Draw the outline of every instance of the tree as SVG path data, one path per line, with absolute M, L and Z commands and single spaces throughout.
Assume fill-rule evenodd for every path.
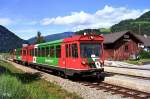
M 39 31 L 37 32 L 36 43 L 35 41 L 36 44 L 43 43 L 45 42 L 44 38 L 45 37 L 41 36 L 41 32 Z

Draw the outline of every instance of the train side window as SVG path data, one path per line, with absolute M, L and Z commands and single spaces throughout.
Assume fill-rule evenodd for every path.
M 22 50 L 18 50 L 17 53 L 18 55 L 22 55 Z
M 19 55 L 19 51 L 17 49 L 16 54 L 17 55 Z
M 30 56 L 32 56 L 32 49 L 30 49 Z
M 38 48 L 38 55 L 40 58 L 41 54 L 41 50 L 42 49 Z
M 62 46 L 58 45 L 56 47 L 56 58 L 60 58 L 61 56 L 61 47 Z
M 45 57 L 45 47 L 42 47 L 42 57 Z
M 48 57 L 49 53 L 49 47 L 46 47 L 46 57 Z
M 19 55 L 23 55 L 23 50 L 19 50 L 18 54 L 19 52 Z
M 26 50 L 23 50 L 23 54 L 25 57 L 26 53 Z
M 50 57 L 54 57 L 54 46 L 51 46 L 50 49 Z
M 22 52 L 23 54 L 22 50 L 18 50 L 18 55 L 23 55 Z
M 32 49 L 31 52 L 31 56 L 34 56 L 34 49 Z
M 71 57 L 71 44 L 69 44 L 69 57 Z
M 38 56 L 37 55 L 38 52 L 36 47 L 34 50 L 34 56 Z
M 68 44 L 65 45 L 66 51 L 66 57 L 70 56 L 68 54 L 69 47 L 68 49 Z
M 23 57 L 24 53 L 24 50 L 21 50 L 21 54 Z
M 72 44 L 71 46 L 72 52 L 72 56 L 73 58 L 77 58 L 78 56 L 78 51 L 77 44 Z
M 19 51 L 17 49 L 16 54 L 17 55 L 19 55 Z
M 35 56 L 35 50 L 33 49 L 32 48 L 33 52 L 33 56 Z
M 27 51 L 25 49 L 24 51 L 24 55 L 27 55 Z
M 34 56 L 34 51 L 35 50 L 31 49 L 31 56 Z

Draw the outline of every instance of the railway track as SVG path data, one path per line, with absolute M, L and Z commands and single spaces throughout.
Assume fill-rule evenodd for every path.
M 121 66 L 123 67 L 115 66 L 108 66 L 106 67 L 110 67 L 121 68 L 131 69 L 142 70 L 146 70 L 150 71 L 150 69 L 146 68 L 141 68 L 129 67 L 125 67 Z
M 88 86 L 92 88 L 96 88 L 98 90 L 104 90 L 104 92 L 111 92 L 111 94 L 116 95 L 114 94 L 118 94 L 122 95 L 123 98 L 128 98 L 126 97 L 137 99 L 150 99 L 150 93 L 148 93 L 144 92 L 131 89 L 115 85 L 110 84 L 103 82 L 93 82 L 81 81 L 77 81 L 83 85 Z
M 133 75 L 125 74 L 118 73 L 110 72 L 104 72 L 105 77 L 116 75 L 124 76 L 131 77 L 144 80 L 150 80 L 150 77 L 145 77 Z

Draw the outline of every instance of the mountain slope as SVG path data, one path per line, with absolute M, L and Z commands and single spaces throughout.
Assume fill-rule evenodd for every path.
M 119 23 L 112 26 L 111 29 L 112 32 L 117 32 L 126 30 L 130 30 L 134 32 L 135 33 L 144 35 L 142 34 L 145 34 L 150 35 L 150 11 L 149 11 L 145 13 L 139 17 L 140 18 L 134 19 L 124 20 Z
M 27 43 L 27 42 L 23 40 L 10 31 L 6 28 L 4 26 L 0 25 L 0 52 L 6 52 L 10 51 L 15 48 L 21 47 L 23 43 Z
M 73 32 L 63 32 L 65 33 L 61 33 L 49 35 L 45 36 L 44 39 L 47 43 L 47 41 L 52 41 L 60 39 L 63 39 L 67 37 L 70 37 L 76 33 Z M 36 39 L 34 36 L 33 38 L 31 38 L 27 41 L 31 44 L 34 44 Z

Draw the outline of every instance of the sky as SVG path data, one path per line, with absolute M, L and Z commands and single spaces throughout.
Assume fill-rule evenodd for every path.
M 36 36 L 38 30 L 39 31 L 41 32 L 43 36 L 59 33 L 71 31 L 75 31 L 88 28 L 108 28 L 115 24 L 116 24 L 122 20 L 129 19 L 133 19 L 137 18 L 144 13 L 150 10 L 150 0 L 0 0 L 0 25 L 4 26 L 17 35 L 21 38 L 26 40 L 32 37 Z

